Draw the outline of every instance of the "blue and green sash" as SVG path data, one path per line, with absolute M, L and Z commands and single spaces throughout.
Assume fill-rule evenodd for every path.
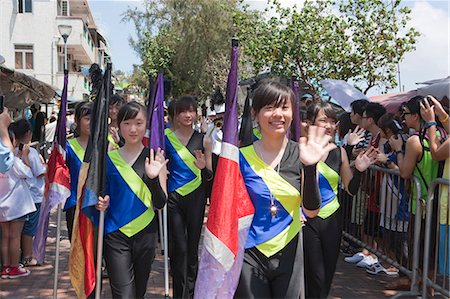
M 64 210 L 66 210 L 76 206 L 77 196 L 78 180 L 79 174 L 84 157 L 85 151 L 79 143 L 76 138 L 74 138 L 67 141 L 66 146 L 66 164 L 68 165 L 70 177 L 71 195 L 67 199 L 64 206 Z
M 258 127 L 254 127 L 252 133 L 253 131 L 253 140 L 254 142 L 260 140 L 262 137 L 262 135 Z
M 169 172 L 168 183 L 168 192 L 176 192 L 181 195 L 185 196 L 192 192 L 200 186 L 202 181 L 201 176 L 201 170 L 196 167 L 194 163 L 197 159 L 190 152 L 181 142 L 173 131 L 169 129 L 165 129 L 166 145 L 166 153 L 169 159 L 168 168 Z
M 115 141 L 113 137 L 110 133 L 108 133 L 107 138 L 108 142 L 111 143 L 114 149 L 118 149 L 120 148 L 119 146 Z
M 259 158 L 252 145 L 240 149 L 240 167 L 248 193 L 254 205 L 255 211 L 247 242 L 245 248 L 251 248 L 256 246 L 263 254 L 269 257 L 280 251 L 297 235 L 301 228 L 300 213 L 300 207 L 301 199 L 299 191 L 293 186 L 285 180 L 272 168 Z M 272 217 L 270 210 L 272 193 L 274 201 L 277 208 L 277 214 Z
M 337 195 L 338 191 L 339 174 L 325 163 L 324 161 L 319 161 L 318 165 L 319 177 L 319 188 L 322 200 L 321 207 L 319 212 L 318 217 L 324 219 L 332 215 L 336 211 L 338 210 L 340 206 Z
M 106 188 L 107 192 L 110 196 L 110 203 L 105 215 L 105 234 L 119 230 L 129 237 L 134 235 L 149 225 L 153 219 L 155 214 L 152 207 L 152 196 L 150 191 L 147 186 L 137 174 L 131 166 L 124 161 L 117 150 L 113 150 L 108 153 L 107 166 L 107 184 Z

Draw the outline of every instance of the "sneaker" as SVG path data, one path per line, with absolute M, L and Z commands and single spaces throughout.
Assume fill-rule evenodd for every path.
M 350 263 L 357 263 L 361 261 L 366 256 L 361 252 L 359 252 L 353 255 L 354 256 L 344 258 L 344 261 Z
M 3 266 L 2 269 L 1 274 L 1 278 L 4 279 L 9 278 L 9 274 L 10 270 L 9 266 Z
M 378 258 L 374 258 L 370 255 L 366 256 L 361 260 L 361 261 L 356 264 L 357 267 L 367 268 L 367 267 L 372 265 L 378 262 Z
M 25 269 L 21 266 L 17 266 L 19 267 L 10 267 L 9 276 L 10 279 L 18 278 L 20 277 L 24 277 L 29 275 L 32 273 L 27 269 Z

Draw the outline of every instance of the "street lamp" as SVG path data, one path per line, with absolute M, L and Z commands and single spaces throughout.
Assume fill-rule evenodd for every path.
M 64 70 L 67 70 L 67 40 L 70 35 L 72 30 L 72 26 L 68 25 L 58 25 L 58 29 L 64 41 Z

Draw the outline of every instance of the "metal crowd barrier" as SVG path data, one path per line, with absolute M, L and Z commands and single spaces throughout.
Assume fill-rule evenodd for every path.
M 421 187 L 419 179 L 414 177 L 408 180 L 401 179 L 400 172 L 376 166 L 371 166 L 362 177 L 360 189 L 354 197 L 350 196 L 341 188 L 340 193 L 344 223 L 343 224 L 343 236 L 349 243 L 353 243 L 366 249 L 377 256 L 380 262 L 383 261 L 396 268 L 402 273 L 409 277 L 411 281 L 410 291 L 399 293 L 397 297 L 410 296 L 415 296 L 419 294 L 419 252 L 421 225 L 421 217 L 416 217 L 412 219 L 409 207 L 409 203 L 413 189 L 416 194 L 421 194 Z M 420 196 L 416 200 L 416 215 L 422 215 L 422 210 Z M 407 225 L 414 225 L 413 235 L 408 236 L 412 231 Z
M 450 181 L 447 179 L 439 178 L 432 181 L 429 187 L 426 211 L 425 241 L 424 251 L 423 271 L 422 280 L 426 286 L 422 288 L 422 298 L 427 298 L 428 287 L 446 297 L 450 297 L 449 287 L 450 279 L 450 236 L 449 238 L 450 230 L 450 202 L 449 189 Z M 439 185 L 448 187 L 446 188 L 441 188 L 438 199 L 435 204 L 435 193 L 436 189 Z M 430 261 L 429 256 L 435 256 L 434 262 L 430 269 Z M 434 230 L 436 233 L 436 238 L 432 240 L 431 235 Z M 434 228 L 432 223 L 433 216 L 437 218 Z M 432 252 L 431 245 L 435 245 L 434 252 Z M 430 279 L 429 274 L 430 270 L 432 271 Z

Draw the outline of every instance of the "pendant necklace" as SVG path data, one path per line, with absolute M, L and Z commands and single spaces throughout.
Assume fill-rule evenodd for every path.
M 275 203 L 274 195 L 272 193 L 269 188 L 270 196 L 270 212 L 272 217 L 275 217 L 277 213 L 278 208 L 277 207 Z M 284 150 L 283 148 L 283 153 L 279 162 L 277 166 L 277 173 L 279 176 L 280 164 L 281 164 L 281 160 L 284 154 Z M 264 171 L 264 172 L 267 178 L 266 169 L 264 169 Z M 270 165 L 266 163 L 268 166 L 269 168 L 270 166 Z M 262 153 L 261 156 L 262 158 Z M 264 162 L 264 159 L 263 160 Z

